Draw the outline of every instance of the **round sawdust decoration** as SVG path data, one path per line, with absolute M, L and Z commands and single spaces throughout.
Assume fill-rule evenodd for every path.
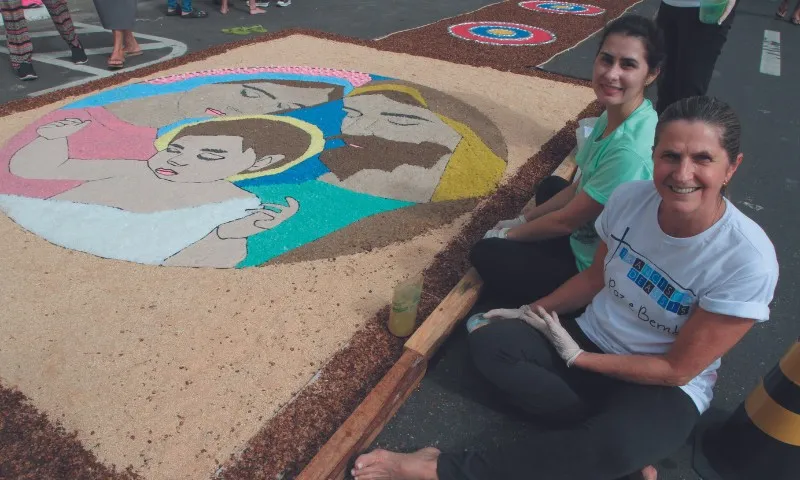
M 520 7 L 537 12 L 543 13 L 568 14 L 582 16 L 595 16 L 605 13 L 605 9 L 593 5 L 565 2 L 536 0 L 534 1 L 523 1 L 518 4 Z
M 442 92 L 396 79 L 352 71 L 307 67 L 256 67 L 188 73 L 141 82 L 96 93 L 50 113 L 24 129 L 0 149 L 0 210 L 21 226 L 57 245 L 102 257 L 154 265 L 229 268 L 261 265 L 271 261 L 303 261 L 365 251 L 408 239 L 449 222 L 474 207 L 476 200 L 494 191 L 506 167 L 506 147 L 498 128 L 475 108 Z
M 552 32 L 536 27 L 521 24 L 505 22 L 468 22 L 448 27 L 450 34 L 458 38 L 490 45 L 519 46 L 532 46 L 548 44 L 556 40 L 556 36 Z

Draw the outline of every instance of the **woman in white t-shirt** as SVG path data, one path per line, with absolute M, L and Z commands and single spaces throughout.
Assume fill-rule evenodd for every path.
M 723 102 L 706 97 L 690 97 L 668 107 L 659 120 L 654 151 L 654 180 L 631 182 L 616 188 L 595 225 L 602 240 L 592 265 L 537 302 L 517 309 L 494 310 L 483 314 L 492 321 L 469 334 L 471 354 L 480 372 L 532 418 L 555 427 L 521 441 L 483 451 L 447 454 L 430 447 L 408 455 L 376 451 L 356 459 L 356 480 L 379 478 L 406 479 L 615 479 L 635 472 L 674 453 L 687 439 L 701 413 L 709 406 L 720 360 L 758 322 L 766 321 L 778 278 L 778 265 L 773 246 L 765 232 L 724 197 L 724 190 L 743 158 L 739 148 L 740 125 L 734 112 Z M 648 480 L 657 476 L 653 466 L 640 471 Z M 586 305 L 586 311 L 575 320 L 566 316 Z

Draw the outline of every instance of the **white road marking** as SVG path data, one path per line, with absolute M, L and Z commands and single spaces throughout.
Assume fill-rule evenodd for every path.
M 118 72 L 94 67 L 87 65 L 77 65 L 68 60 L 62 60 L 71 56 L 71 51 L 65 50 L 56 52 L 34 53 L 33 60 L 39 62 L 46 63 L 60 67 L 88 74 L 88 77 L 45 89 L 27 94 L 32 97 L 86 83 L 97 79 L 111 76 Z M 139 33 L 134 33 L 138 39 L 147 40 L 153 43 L 141 43 L 142 50 L 152 50 L 169 48 L 170 52 L 166 55 L 152 61 L 130 67 L 126 67 L 121 71 L 131 71 L 175 58 L 185 54 L 188 48 L 185 43 L 175 40 L 163 37 Z M 75 22 L 74 24 L 79 35 L 91 33 L 105 32 L 109 34 L 109 42 L 111 38 L 110 31 L 97 26 Z M 103 55 L 111 52 L 112 47 L 102 47 L 86 50 L 87 55 Z M 30 37 L 54 37 L 59 36 L 58 32 L 54 31 L 33 32 Z M 0 53 L 8 54 L 8 48 L 0 47 Z M 5 41 L 5 35 L 0 35 L 0 41 Z
M 51 18 L 46 8 L 42 6 L 43 7 L 37 8 L 32 8 L 24 9 L 24 16 L 28 22 L 49 19 Z M 3 17 L 0 17 L 0 26 L 4 25 Z
M 780 32 L 769 30 L 765 30 L 763 39 L 761 60 L 760 67 L 760 72 L 767 75 L 780 76 L 781 72 L 780 55 Z

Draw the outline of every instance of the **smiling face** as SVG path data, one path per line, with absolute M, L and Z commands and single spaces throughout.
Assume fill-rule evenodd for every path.
M 647 61 L 647 52 L 641 38 L 615 33 L 606 38 L 595 59 L 592 80 L 592 86 L 599 102 L 606 107 L 638 103 L 643 99 L 646 86 L 653 82 L 658 75 L 658 71 L 650 72 Z
M 172 141 L 165 150 L 159 152 L 148 160 L 148 167 L 158 178 L 172 182 L 193 183 L 206 183 L 222 180 L 226 178 L 257 167 L 256 155 L 252 148 L 242 151 L 242 138 L 233 136 L 194 136 L 190 135 L 178 138 Z
M 217 115 L 255 115 L 294 110 L 327 102 L 335 87 L 325 88 L 293 86 L 270 82 L 254 81 L 241 83 L 224 83 L 203 85 L 183 93 L 178 101 L 178 109 L 185 117 L 196 117 L 210 114 Z
M 352 136 L 374 136 L 393 141 L 418 144 L 429 142 L 445 146 L 452 151 L 457 143 L 460 136 L 434 113 L 424 107 L 400 102 L 380 94 L 370 94 L 344 98 L 344 109 L 346 116 L 342 123 L 342 134 Z
M 740 153 L 732 164 L 726 151 L 720 143 L 721 128 L 699 121 L 677 120 L 667 124 L 659 131 L 657 144 L 654 150 L 654 183 L 662 199 L 662 206 L 665 212 L 670 212 L 685 217 L 696 215 L 711 215 L 719 205 L 723 185 L 727 183 L 735 172 L 742 159 Z

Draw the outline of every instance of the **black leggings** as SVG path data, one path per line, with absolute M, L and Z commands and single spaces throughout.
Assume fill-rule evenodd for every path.
M 518 306 L 530 303 L 546 296 L 577 273 L 576 261 L 569 242 L 569 235 L 548 240 L 533 242 L 523 242 L 494 238 L 481 240 L 474 245 L 470 253 L 470 260 L 484 281 L 484 288 L 479 305 L 491 305 Z M 543 181 L 537 190 L 536 201 L 539 206 L 568 186 L 569 182 L 560 177 L 552 176 Z
M 437 472 L 440 480 L 612 480 L 631 474 L 674 453 L 689 436 L 699 416 L 693 401 L 680 388 L 634 384 L 576 368 L 567 368 L 550 343 L 537 331 L 520 320 L 499 320 L 469 334 L 471 354 L 477 369 L 518 407 L 540 424 L 545 420 L 549 429 L 513 443 L 482 451 L 439 455 Z M 599 352 L 598 347 L 588 340 L 573 319 L 563 319 L 563 324 L 585 351 Z
M 656 109 L 659 115 L 672 103 L 684 98 L 706 95 L 716 63 L 725 43 L 735 15 L 735 8 L 721 25 L 705 24 L 699 21 L 699 8 L 677 7 L 666 4 L 662 1 L 659 8 L 656 23 L 664 33 L 666 44 L 666 61 L 658 82 L 658 97 Z

